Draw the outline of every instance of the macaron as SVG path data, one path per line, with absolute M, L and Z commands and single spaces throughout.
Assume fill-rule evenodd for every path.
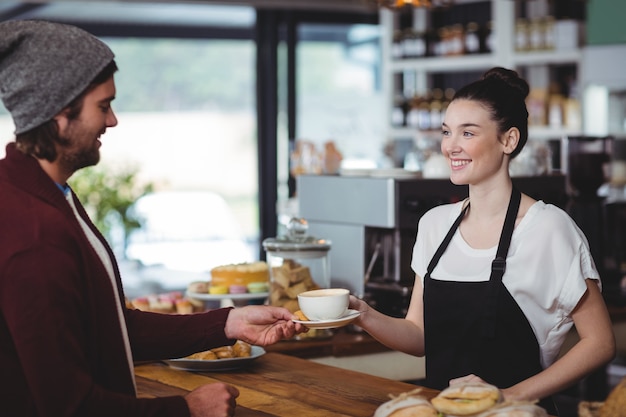
M 258 293 L 267 292 L 269 288 L 268 283 L 264 282 L 254 282 L 247 285 L 247 291 L 250 293 Z
M 229 288 L 229 293 L 232 294 L 240 294 L 247 293 L 248 290 L 246 286 L 244 285 L 230 285 Z
M 210 286 L 209 287 L 209 294 L 228 294 L 228 288 L 227 286 L 219 285 L 212 285 Z

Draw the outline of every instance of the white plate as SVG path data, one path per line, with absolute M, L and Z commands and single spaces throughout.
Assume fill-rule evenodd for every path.
M 211 360 L 185 359 L 173 359 L 163 361 L 171 367 L 176 369 L 190 371 L 224 371 L 238 369 L 249 364 L 252 361 L 264 355 L 266 352 L 262 347 L 256 346 L 251 346 L 251 356 L 247 357 Z
M 269 297 L 269 292 L 250 293 L 232 294 L 219 294 L 197 293 L 186 291 L 186 297 L 201 300 L 242 300 L 263 299 Z
M 311 329 L 329 329 L 341 327 L 345 326 L 355 320 L 360 315 L 359 311 L 350 309 L 341 317 L 337 319 L 329 320 L 293 320 L 293 322 L 302 324 L 307 327 Z

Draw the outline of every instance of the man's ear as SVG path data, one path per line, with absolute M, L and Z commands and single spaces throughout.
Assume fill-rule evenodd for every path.
M 518 128 L 512 127 L 504 133 L 503 138 L 504 152 L 509 155 L 516 149 L 520 139 L 520 133 Z
M 65 130 L 66 130 L 68 125 L 69 125 L 69 119 L 68 117 L 69 109 L 64 109 L 52 119 L 56 121 L 58 128 L 59 136 L 64 136 Z

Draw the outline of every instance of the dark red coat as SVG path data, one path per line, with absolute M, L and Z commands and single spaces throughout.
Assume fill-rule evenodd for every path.
M 190 415 L 183 397 L 136 399 L 115 304 L 114 292 L 106 270 L 88 241 L 64 195 L 35 159 L 18 151 L 13 143 L 7 146 L 5 159 L 0 160 L 0 387 L 0 407 L 3 415 L 24 417 L 33 416 L 117 416 L 170 416 L 181 417 Z M 209 312 L 185 316 L 157 314 L 125 309 L 126 323 L 134 359 L 141 360 L 181 357 L 194 352 L 232 343 L 223 332 L 229 309 L 220 309 Z M 74 196 L 79 212 L 106 247 L 113 260 L 119 294 L 124 305 L 120 276 L 111 250 Z

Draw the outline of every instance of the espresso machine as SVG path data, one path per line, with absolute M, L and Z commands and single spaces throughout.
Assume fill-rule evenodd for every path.
M 419 220 L 426 211 L 440 204 L 456 202 L 467 197 L 467 186 L 455 186 L 448 179 L 396 178 L 361 176 L 316 175 L 302 175 L 297 178 L 297 191 L 300 217 L 307 219 L 309 235 L 331 240 L 330 262 L 331 286 L 347 288 L 355 295 L 364 299 L 379 311 L 395 317 L 404 317 L 408 307 L 415 277 L 410 265 Z M 551 176 L 515 178 L 514 181 L 522 191 L 542 200 L 562 206 L 566 197 L 565 180 L 562 175 Z

